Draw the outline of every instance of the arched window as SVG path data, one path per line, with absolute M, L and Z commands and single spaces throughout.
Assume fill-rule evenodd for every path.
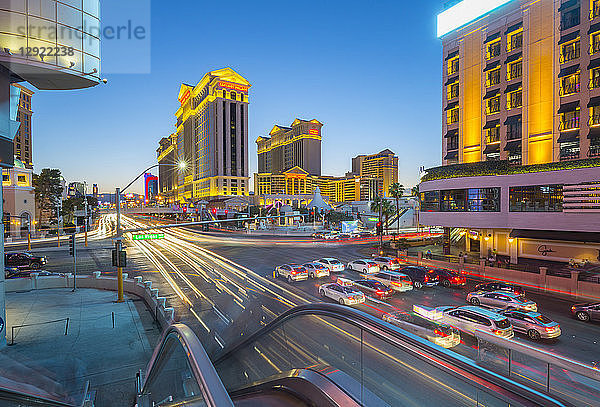
M 232 91 L 231 94 L 231 99 L 236 100 L 237 95 L 236 94 L 236 93 Z
M 226 98 L 227 96 L 226 97 L 226 92 L 224 89 L 223 91 L 223 96 L 221 97 Z

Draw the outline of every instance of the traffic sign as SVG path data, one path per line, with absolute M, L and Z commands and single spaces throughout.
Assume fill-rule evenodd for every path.
M 151 234 L 133 234 L 132 237 L 133 240 L 150 240 L 163 239 L 164 237 L 164 233 L 155 233 Z

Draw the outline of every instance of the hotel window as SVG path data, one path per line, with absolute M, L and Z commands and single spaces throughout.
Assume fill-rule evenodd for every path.
M 27 179 L 26 175 L 18 175 L 17 178 L 17 183 L 20 185 L 27 185 Z
M 519 90 L 512 92 L 508 93 L 507 96 L 507 109 L 510 110 L 514 108 L 522 107 L 522 91 L 520 88 Z
M 561 13 L 561 21 L 560 30 L 566 30 L 570 28 L 574 27 L 580 24 L 580 8 L 578 7 Z
M 589 51 L 590 55 L 594 55 L 600 51 L 600 32 L 597 32 L 590 35 L 590 47 Z
M 600 106 L 591 106 L 589 109 L 589 120 L 588 124 L 591 126 L 595 126 L 600 125 Z
M 437 191 L 422 192 L 420 195 L 420 212 L 438 212 L 440 209 L 440 191 L 436 190 Z
M 591 2 L 590 13 L 590 19 L 594 19 L 596 17 L 600 15 L 600 0 L 594 0 Z
M 518 118 L 510 121 L 507 120 L 506 124 L 507 126 L 507 140 L 513 140 L 520 139 L 522 136 L 522 119 L 523 118 L 519 117 Z
M 499 68 L 488 71 L 486 74 L 486 87 L 488 87 L 500 84 L 500 68 Z
M 447 112 L 447 124 L 451 124 L 456 123 L 459 121 L 459 108 L 457 107 L 453 109 L 452 109 Z
M 580 57 L 580 43 L 579 39 L 576 40 L 561 46 L 561 50 L 560 63 L 564 63 L 578 58 Z
M 448 61 L 447 69 L 448 75 L 451 75 L 457 73 L 459 70 L 459 59 L 460 58 L 456 57 L 451 59 Z
M 577 73 L 570 75 L 564 77 L 560 79 L 560 96 L 564 96 L 580 92 L 580 74 L 578 71 Z
M 562 212 L 563 196 L 563 185 L 539 185 L 537 186 L 524 186 L 510 187 L 509 192 L 509 208 L 510 212 Z
M 491 59 L 499 56 L 501 51 L 501 44 L 500 39 L 497 40 L 487 45 L 487 50 L 486 59 Z
M 519 61 L 511 63 L 507 66 L 507 81 L 509 81 L 523 77 L 522 76 L 522 60 L 519 60 Z
M 523 41 L 523 30 L 516 32 L 509 35 L 507 39 L 507 52 L 510 52 L 516 49 L 518 49 L 522 47 Z
M 231 94 L 231 99 L 235 101 L 236 99 L 237 101 L 237 95 L 236 93 L 232 91 Z
M 458 97 L 459 95 L 459 83 L 457 82 L 453 83 L 448 86 L 447 99 L 450 100 Z
M 580 154 L 580 149 L 579 140 L 575 139 L 574 141 L 565 142 L 560 144 L 560 161 L 566 161 L 576 159 L 578 159 Z
M 9 174 L 4 174 L 2 175 L 3 179 L 3 183 L 7 183 L 10 182 Z
M 467 204 L 466 203 L 466 190 L 462 189 L 455 190 L 445 190 L 441 191 L 441 212 L 465 212 Z
M 496 143 L 500 141 L 500 127 L 498 124 L 497 126 L 493 128 L 487 129 L 486 134 L 486 144 L 491 144 Z
M 227 97 L 227 93 L 226 90 L 223 90 L 222 93 L 222 97 L 225 98 Z
M 455 150 L 459 148 L 459 139 L 457 135 L 456 136 L 452 136 L 447 139 L 447 150 Z
M 500 188 L 474 188 L 467 190 L 467 208 L 469 212 L 500 212 Z
M 569 130 L 578 129 L 580 125 L 580 110 L 578 107 L 576 110 L 568 111 L 560 114 L 560 123 L 559 130 Z
M 496 96 L 486 100 L 486 114 L 492 114 L 500 112 L 500 95 L 499 95 L 497 96 Z
M 590 146 L 588 155 L 590 158 L 599 157 L 600 157 L 600 136 L 596 136 L 598 137 L 592 137 L 590 142 Z
M 600 66 L 599 68 L 595 68 L 590 70 L 590 76 L 589 89 L 594 89 L 600 87 Z

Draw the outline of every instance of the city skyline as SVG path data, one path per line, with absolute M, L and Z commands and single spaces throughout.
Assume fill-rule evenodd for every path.
M 61 169 L 66 179 L 98 183 L 100 191 L 108 192 L 132 179 L 145 168 L 155 163 L 156 142 L 175 131 L 177 101 L 176 94 L 181 83 L 197 83 L 205 72 L 228 66 L 245 76 L 253 85 L 250 91 L 253 105 L 249 112 L 249 140 L 268 134 L 274 122 L 286 123 L 292 116 L 303 118 L 320 117 L 325 125 L 323 137 L 323 173 L 342 176 L 347 170 L 347 162 L 356 155 L 373 153 L 388 148 L 397 153 L 400 160 L 400 182 L 410 187 L 418 183 L 418 168 L 441 165 L 440 141 L 441 121 L 426 119 L 432 116 L 439 117 L 441 70 L 438 61 L 441 48 L 435 37 L 435 14 L 441 10 L 442 1 L 429 1 L 416 7 L 389 3 L 365 14 L 355 2 L 340 11 L 335 5 L 315 6 L 315 17 L 308 22 L 311 28 L 301 39 L 294 29 L 294 21 L 305 24 L 306 20 L 288 13 L 287 7 L 270 4 L 254 7 L 241 5 L 236 9 L 253 21 L 267 23 L 278 32 L 277 39 L 253 32 L 242 38 L 224 32 L 217 35 L 218 25 L 211 21 L 203 31 L 214 45 L 200 54 L 193 40 L 189 45 L 189 52 L 164 60 L 160 51 L 175 39 L 193 36 L 193 26 L 178 23 L 177 35 L 166 22 L 174 11 L 161 4 L 152 3 L 152 73 L 145 75 L 105 75 L 109 84 L 79 92 L 37 92 L 33 101 L 33 131 L 36 135 L 34 153 L 35 172 L 47 167 Z M 397 28 L 389 10 L 408 11 L 420 15 Z M 249 174 L 257 172 L 256 144 L 249 143 Z M 357 30 L 347 22 L 360 17 L 364 20 L 364 31 Z M 282 13 L 289 16 L 289 23 L 273 22 L 271 17 Z M 98 154 L 104 158 L 91 168 L 87 156 Z M 77 120 L 84 120 L 89 124 L 86 136 L 82 136 Z M 411 59 L 423 60 L 423 67 L 406 63 Z M 339 18 L 335 24 L 329 24 L 329 17 L 337 14 Z M 398 40 L 408 36 L 415 39 L 413 44 Z M 227 44 L 235 39 L 237 45 L 228 50 Z M 422 81 L 407 80 L 417 75 L 424 77 Z M 143 184 L 137 183 L 134 190 L 141 193 Z M 70 122 L 51 118 L 77 118 Z M 198 7 L 190 3 L 190 15 Z M 418 150 L 421 154 L 405 154 L 410 150 Z M 112 149 L 119 142 L 120 149 Z

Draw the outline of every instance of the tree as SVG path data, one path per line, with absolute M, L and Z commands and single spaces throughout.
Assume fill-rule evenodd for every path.
M 74 217 L 74 210 L 76 206 L 78 210 L 84 210 L 85 206 L 84 196 L 70 197 L 63 201 L 61 213 L 65 220 L 64 224 L 71 223 L 75 224 Z M 89 214 L 93 208 L 97 207 L 98 203 L 97 199 L 93 197 L 87 196 Z
M 411 192 L 411 196 L 419 196 L 419 185 L 415 185 L 417 186 L 412 187 Z
M 39 209 L 40 217 L 40 225 L 47 224 L 58 224 L 57 210 L 61 197 L 63 191 L 63 187 L 61 183 L 61 172 L 57 169 L 50 169 L 46 168 L 41 171 L 39 175 L 34 174 L 33 179 L 33 184 L 35 192 L 35 198 L 36 204 Z
M 382 197 L 378 196 L 371 202 L 370 210 L 379 213 L 380 211 L 384 221 L 384 226 L 387 234 L 388 228 L 388 220 L 389 216 L 393 214 L 395 210 L 394 206 L 389 200 L 381 198 Z
M 399 235 L 400 229 L 400 214 L 399 201 L 403 194 L 404 186 L 401 184 L 396 182 L 396 183 L 391 184 L 389 187 L 389 194 L 396 200 L 396 204 L 397 226 L 397 232 Z

